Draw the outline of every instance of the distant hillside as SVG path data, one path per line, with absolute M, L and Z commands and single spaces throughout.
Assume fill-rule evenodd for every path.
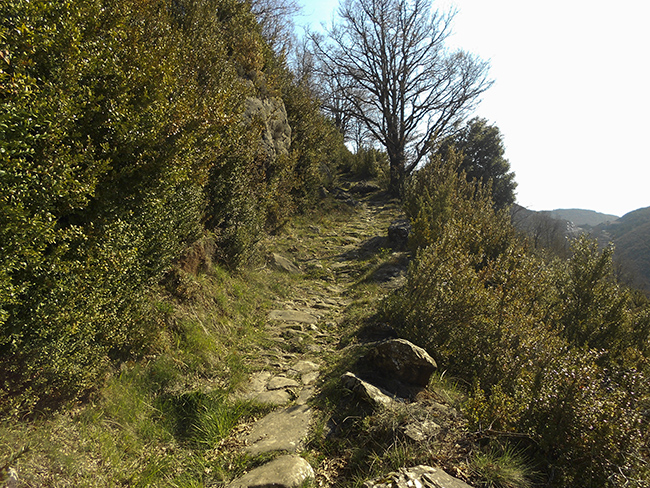
M 650 293 L 650 207 L 635 210 L 619 218 L 589 210 L 571 209 L 560 209 L 552 211 L 537 212 L 515 205 L 512 212 L 513 224 L 528 235 L 534 246 L 553 249 L 559 256 L 568 253 L 567 237 L 574 237 L 586 231 L 603 246 L 611 242 L 616 246 L 615 259 L 619 266 L 622 280 L 634 287 Z
M 650 293 L 650 206 L 630 212 L 614 222 L 599 225 L 592 230 L 593 235 L 599 239 L 606 239 L 614 243 L 616 247 L 615 256 L 620 263 L 624 274 L 633 285 Z
M 533 211 L 515 204 L 512 208 L 511 212 L 513 225 L 528 236 L 532 244 L 536 248 L 544 248 L 551 249 L 559 255 L 564 255 L 568 254 L 567 236 L 575 234 L 575 228 L 568 219 L 553 218 L 548 211 L 543 212 Z
M 612 222 L 618 219 L 618 216 L 600 213 L 592 210 L 578 209 L 556 209 L 549 212 L 550 216 L 553 218 L 572 222 L 576 226 L 580 227 L 587 226 L 594 227 L 607 222 Z

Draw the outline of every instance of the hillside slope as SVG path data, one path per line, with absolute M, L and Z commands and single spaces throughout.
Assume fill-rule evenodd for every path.
M 574 225 L 582 227 L 585 226 L 596 226 L 603 223 L 612 222 L 618 219 L 618 216 L 596 212 L 592 210 L 578 209 L 554 209 L 549 212 L 552 218 L 573 222 Z
M 630 212 L 614 222 L 600 225 L 593 229 L 593 235 L 600 239 L 612 241 L 616 248 L 615 255 L 621 266 L 624 279 L 634 286 L 650 293 L 650 206 Z

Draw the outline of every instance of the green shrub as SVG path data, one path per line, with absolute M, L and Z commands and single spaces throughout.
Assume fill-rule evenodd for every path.
M 548 470 L 556 470 L 556 486 L 615 486 L 648 476 L 646 448 L 649 437 L 647 409 L 649 403 L 647 342 L 647 306 L 633 303 L 629 293 L 612 280 L 611 250 L 598 251 L 597 245 L 584 238 L 574 241 L 570 260 L 545 260 L 517 238 L 504 213 L 494 211 L 481 186 L 469 185 L 456 171 L 435 161 L 418 172 L 406 190 L 406 208 L 415 228 L 411 243 L 417 255 L 409 270 L 406 284 L 382 302 L 381 315 L 404 337 L 428 349 L 442 367 L 473 386 L 464 409 L 474 429 L 514 432 L 533 438 L 546 459 Z
M 262 232 L 286 218 L 317 184 L 318 167 L 329 159 L 324 149 L 333 152 L 336 142 L 323 118 L 314 117 L 319 105 L 305 94 L 291 100 L 294 120 L 303 124 L 296 133 L 295 147 L 306 152 L 272 160 L 261 160 L 255 150 L 258 131 L 241 123 L 245 98 L 252 95 L 291 94 L 291 76 L 279 76 L 283 63 L 264 42 L 249 4 L 235 0 L 175 1 L 132 2 L 121 0 L 42 1 L 8 0 L 0 3 L 0 250 L 0 362 L 2 366 L 0 412 L 29 412 L 73 400 L 99 384 L 109 366 L 156 347 L 163 323 L 147 303 L 153 289 L 187 245 L 208 229 L 218 237 L 222 260 L 238 264 L 249 257 Z
M 456 237 L 465 239 L 463 246 L 476 256 L 481 256 L 483 262 L 497 256 L 506 249 L 515 238 L 515 232 L 510 224 L 509 213 L 505 210 L 495 212 L 489 189 L 478 182 L 468 182 L 462 173 L 457 172 L 457 168 L 460 163 L 459 156 L 451 150 L 446 163 L 438 156 L 433 157 L 429 163 L 412 175 L 406 186 L 404 204 L 405 211 L 412 224 L 412 231 L 409 244 L 414 252 L 435 242 L 444 235 L 445 227 L 448 223 L 457 222 L 467 229 L 460 234 Z
M 355 176 L 362 178 L 369 178 L 378 179 L 384 183 L 388 183 L 389 164 L 388 157 L 385 152 L 372 147 L 361 146 L 353 156 L 349 169 Z

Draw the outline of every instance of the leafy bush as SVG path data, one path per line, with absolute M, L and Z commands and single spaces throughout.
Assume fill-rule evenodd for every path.
M 342 169 L 353 174 L 358 177 L 363 178 L 371 178 L 378 179 L 387 185 L 389 177 L 389 163 L 387 154 L 385 152 L 372 147 L 365 146 L 361 146 L 353 156 Z
M 124 0 L 39 1 L 9 0 L 0 3 L 0 360 L 2 366 L 0 412 L 30 412 L 75 399 L 99 383 L 110 365 L 154 348 L 163 324 L 148 304 L 149 295 L 186 246 L 207 231 L 217 235 L 223 260 L 236 264 L 248 257 L 261 233 L 290 213 L 315 185 L 318 165 L 327 161 L 328 153 L 316 154 L 325 147 L 332 152 L 337 144 L 323 118 L 314 117 L 318 104 L 305 95 L 292 99 L 295 123 L 302 121 L 293 145 L 306 151 L 273 160 L 261 160 L 255 150 L 260 131 L 241 122 L 246 97 L 292 93 L 292 78 L 283 71 L 283 63 L 266 44 L 248 3 L 234 0 L 165 1 L 131 2 Z
M 570 260 L 545 260 L 518 240 L 504 213 L 494 211 L 481 186 L 470 185 L 451 167 L 446 167 L 435 160 L 417 174 L 406 192 L 406 207 L 415 229 L 411 244 L 417 252 L 405 285 L 382 303 L 382 314 L 401 334 L 426 348 L 447 371 L 473 385 L 465 411 L 476 429 L 522 433 L 535 440 L 556 474 L 557 486 L 615 486 L 648 476 L 647 464 L 648 420 L 645 413 L 649 400 L 646 307 L 632 304 L 629 293 L 614 283 L 610 249 L 602 251 L 584 237 L 574 242 Z

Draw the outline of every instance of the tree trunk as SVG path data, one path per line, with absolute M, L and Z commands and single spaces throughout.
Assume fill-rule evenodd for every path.
M 398 154 L 392 155 L 389 154 L 390 166 L 390 175 L 389 192 L 394 196 L 401 197 L 403 192 L 405 179 L 405 159 L 403 151 L 398 152 Z

